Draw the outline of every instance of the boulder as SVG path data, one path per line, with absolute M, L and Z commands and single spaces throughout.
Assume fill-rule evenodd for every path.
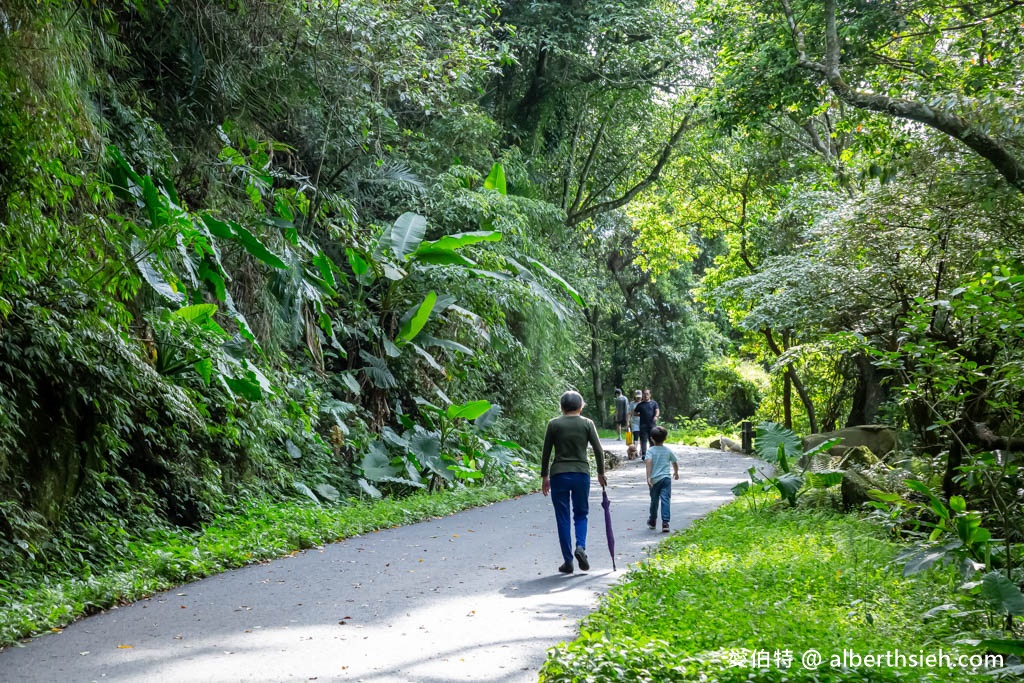
M 617 469 L 622 463 L 624 459 L 622 453 L 616 449 L 608 449 L 604 450 L 604 463 L 607 470 Z
M 741 444 L 726 437 L 721 437 L 720 441 L 722 449 L 732 451 L 738 453 L 743 453 L 743 450 Z
M 841 482 L 841 492 L 843 507 L 848 510 L 860 508 L 865 502 L 871 499 L 867 491 L 879 488 L 875 483 L 862 472 L 855 470 L 848 470 L 843 473 L 843 478 Z
M 841 469 L 847 469 L 851 467 L 870 468 L 876 465 L 880 462 L 879 458 L 866 446 L 861 445 L 851 448 L 846 448 L 844 453 L 841 456 Z
M 722 440 L 720 439 L 716 439 L 709 443 L 708 447 L 712 449 L 721 450 L 723 449 Z
M 874 455 L 881 458 L 896 448 L 897 443 L 896 432 L 890 427 L 883 425 L 863 425 L 826 433 L 813 434 L 803 438 L 803 449 L 806 451 L 830 439 L 841 438 L 841 443 L 829 450 L 830 455 L 837 457 L 842 457 L 847 454 L 848 449 L 860 446 L 866 447 Z

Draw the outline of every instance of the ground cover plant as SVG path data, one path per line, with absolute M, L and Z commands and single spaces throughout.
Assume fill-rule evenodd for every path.
M 0 579 L 0 647 L 51 629 L 55 630 L 81 617 L 126 602 L 137 600 L 152 593 L 230 569 L 278 557 L 375 530 L 408 524 L 495 502 L 527 491 L 528 485 L 512 482 L 503 486 L 461 487 L 438 493 L 417 493 L 401 499 L 389 498 L 368 503 L 354 499 L 335 506 L 276 501 L 248 502 L 239 508 L 223 515 L 197 531 L 170 527 L 150 529 L 143 534 L 125 537 L 126 553 L 122 560 L 103 568 L 84 566 L 47 567 L 45 572 L 29 570 Z
M 985 656 L 962 642 L 963 630 L 972 627 L 975 615 L 961 608 L 953 572 L 929 574 L 915 580 L 905 579 L 893 560 L 900 546 L 885 539 L 883 530 L 862 518 L 818 510 L 784 509 L 756 510 L 742 498 L 667 540 L 649 560 L 639 566 L 607 596 L 599 610 L 582 622 L 579 639 L 552 649 L 541 674 L 541 681 L 959 681 L 983 677 Z M 938 655 L 940 649 L 955 661 L 958 655 L 974 656 L 975 668 L 868 666 L 832 666 L 832 655 L 893 653 Z M 803 665 L 802 656 L 813 649 L 821 654 L 824 662 L 815 670 Z M 947 609 L 924 615 L 927 606 L 948 605 Z

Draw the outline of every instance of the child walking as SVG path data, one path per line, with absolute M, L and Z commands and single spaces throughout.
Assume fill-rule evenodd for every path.
M 672 471 L 672 478 L 678 480 L 678 461 L 673 451 L 663 445 L 667 437 L 667 430 L 661 426 L 656 426 L 650 432 L 650 437 L 654 444 L 647 452 L 646 470 L 651 500 L 649 517 L 647 524 L 649 529 L 655 529 L 659 503 L 661 508 L 662 532 L 669 533 L 671 486 L 671 479 L 669 475 L 670 463 Z

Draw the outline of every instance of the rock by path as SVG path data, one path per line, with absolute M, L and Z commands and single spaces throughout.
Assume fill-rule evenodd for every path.
M 367 534 L 293 556 L 224 573 L 94 616 L 0 654 L 0 682 L 299 681 L 435 682 L 462 681 L 535 681 L 549 647 L 575 636 L 576 622 L 595 608 L 599 597 L 665 535 L 645 528 L 649 500 L 642 463 L 628 460 L 608 475 L 618 570 L 613 573 L 605 539 L 600 486 L 593 482 L 588 546 L 592 570 L 563 577 L 555 569 L 561 563 L 550 500 L 537 493 L 413 525 Z M 729 488 L 743 479 L 754 460 L 733 453 L 677 446 L 681 481 L 673 482 L 672 523 L 673 532 L 733 498 Z M 607 439 L 605 447 L 625 451 L 623 443 Z

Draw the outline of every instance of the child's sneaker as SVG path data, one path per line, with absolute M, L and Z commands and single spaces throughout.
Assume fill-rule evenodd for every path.
M 670 530 L 668 521 L 663 521 L 662 526 L 662 532 L 667 534 Z
M 649 529 L 653 530 L 656 528 L 656 524 L 654 519 L 652 518 L 647 521 L 647 525 Z

